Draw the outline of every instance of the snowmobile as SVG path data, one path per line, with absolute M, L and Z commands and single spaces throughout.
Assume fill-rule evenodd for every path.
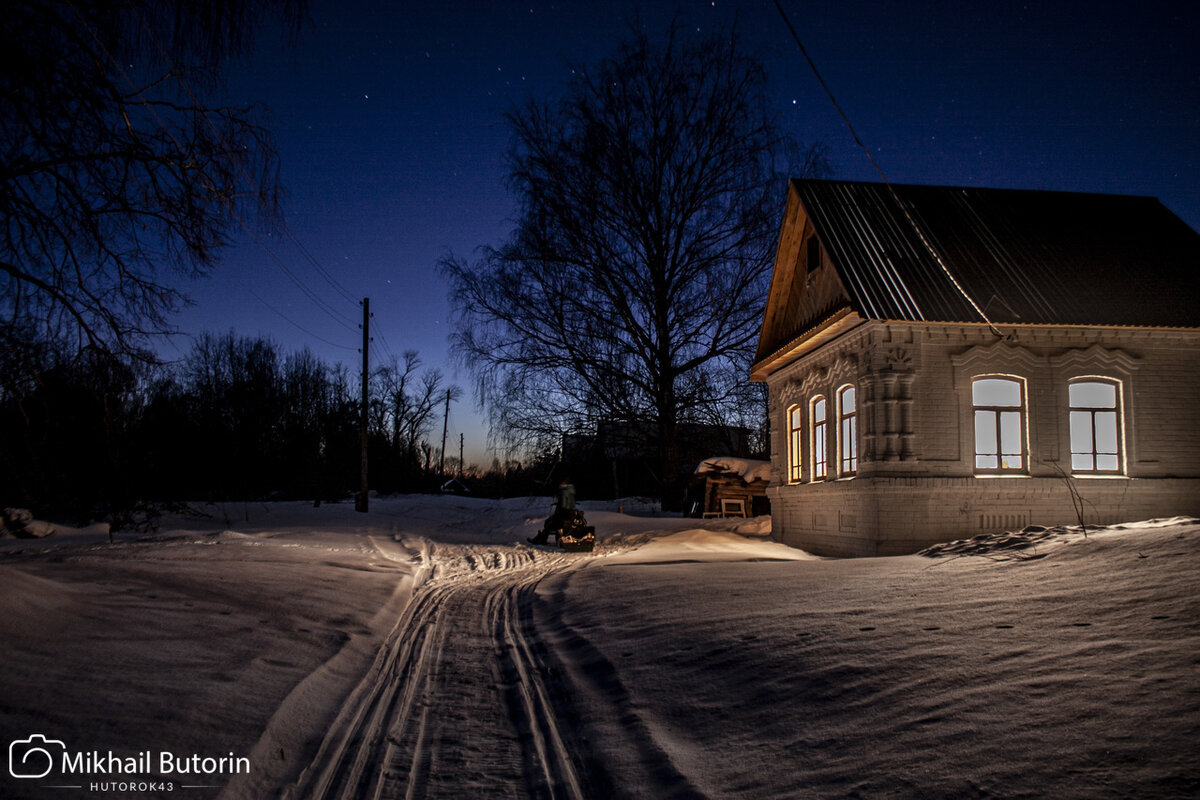
M 551 517 L 545 523 L 542 533 L 545 537 L 553 537 L 560 548 L 569 552 L 592 552 L 595 543 L 594 526 L 587 525 L 584 513 L 576 508 Z

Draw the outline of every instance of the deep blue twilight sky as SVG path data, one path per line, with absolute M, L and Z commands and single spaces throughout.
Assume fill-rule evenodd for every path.
M 268 335 L 290 352 L 306 345 L 325 360 L 357 368 L 360 308 L 326 282 L 295 240 L 354 298 L 371 297 L 374 360 L 411 348 L 467 391 L 450 413 L 451 454 L 465 430 L 468 460 L 486 465 L 484 429 L 472 404 L 469 375 L 448 361 L 449 305 L 435 264 L 447 251 L 471 258 L 479 245 L 498 244 L 512 227 L 514 205 L 506 189 L 504 109 L 527 96 L 547 97 L 563 90 L 573 64 L 590 64 L 613 51 L 635 17 L 653 36 L 666 30 L 674 16 L 689 35 L 727 29 L 736 17 L 744 41 L 764 54 L 778 111 L 796 139 L 826 143 L 838 179 L 878 180 L 788 35 L 771 0 L 591 1 L 383 2 L 311 0 L 311 20 L 292 47 L 278 47 L 272 30 L 263 34 L 256 55 L 231 66 L 227 91 L 232 102 L 265 102 L 281 155 L 287 223 L 295 239 L 240 236 L 211 277 L 185 287 L 196 303 L 175 320 L 186 335 L 208 330 Z M 1190 2 L 942 1 L 782 0 L 805 45 L 860 135 L 892 181 L 1154 195 L 1194 228 L 1200 225 L 1200 3 Z M 187 337 L 178 337 L 162 353 L 174 358 L 188 349 Z M 280 263 L 326 305 L 318 305 L 286 275 Z

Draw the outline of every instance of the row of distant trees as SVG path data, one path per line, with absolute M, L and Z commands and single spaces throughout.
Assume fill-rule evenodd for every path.
M 0 380 L 0 478 L 5 504 L 27 506 L 46 516 L 79 520 L 107 519 L 119 522 L 133 511 L 176 501 L 284 499 L 339 500 L 358 486 L 361 450 L 361 390 L 358 377 L 341 364 L 327 364 L 307 350 L 286 354 L 271 340 L 226 334 L 200 336 L 179 362 L 151 366 L 94 349 L 73 351 L 44 342 L 26 341 L 21 358 L 7 358 Z M 447 386 L 439 370 L 422 368 L 418 354 L 411 351 L 371 373 L 368 435 L 372 488 L 381 492 L 432 491 L 440 485 L 443 462 L 431 436 L 441 417 Z M 447 454 L 445 472 L 454 476 L 462 469 L 457 458 Z

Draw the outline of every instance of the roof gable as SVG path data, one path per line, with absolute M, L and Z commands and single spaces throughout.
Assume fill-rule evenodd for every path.
M 849 305 L 850 299 L 839 274 L 830 263 L 828 255 L 809 219 L 793 183 L 789 193 L 775 260 L 755 361 L 760 361 L 778 348 L 799 336 L 815 322 Z
M 994 322 L 1014 324 L 1090 324 L 1195 327 L 1200 321 L 1200 236 L 1154 198 L 1060 192 L 880 184 L 816 180 L 794 180 L 790 192 L 822 243 L 853 309 L 864 318 L 977 323 L 982 319 L 966 295 Z M 778 290 L 773 279 L 768 309 Z M 943 262 L 929 252 L 926 240 Z

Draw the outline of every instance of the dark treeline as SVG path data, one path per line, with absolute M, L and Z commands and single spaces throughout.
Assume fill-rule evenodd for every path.
M 360 485 L 360 378 L 341 364 L 329 365 L 307 350 L 286 354 L 272 341 L 229 334 L 200 336 L 180 362 L 150 366 L 89 349 L 70 352 L 36 340 L 4 352 L 0 385 L 0 505 L 30 508 L 38 517 L 77 522 L 106 520 L 119 525 L 164 504 L 197 501 L 240 501 L 270 499 L 343 500 Z M 442 484 L 440 450 L 428 441 L 442 414 L 447 387 L 439 371 L 423 368 L 415 351 L 375 369 L 371 377 L 369 423 L 370 488 L 381 493 L 432 491 Z M 531 489 L 528 471 L 514 464 L 505 469 L 495 466 L 480 489 L 493 493 Z M 458 459 L 446 457 L 446 476 L 459 474 Z

